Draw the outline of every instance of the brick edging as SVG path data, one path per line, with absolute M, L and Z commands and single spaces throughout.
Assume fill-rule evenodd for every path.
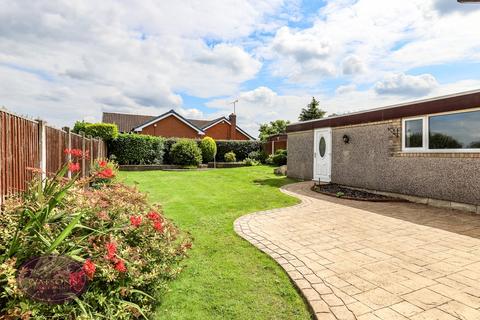
M 344 307 L 348 308 L 345 302 L 335 294 L 329 284 L 326 282 L 312 270 L 306 266 L 294 252 L 290 252 L 269 241 L 260 234 L 255 232 L 250 227 L 248 223 L 258 216 L 273 214 L 288 210 L 299 209 L 311 205 L 312 201 L 309 197 L 288 190 L 288 188 L 297 184 L 290 184 L 280 188 L 281 192 L 299 199 L 301 202 L 295 205 L 286 207 L 251 213 L 237 218 L 234 222 L 234 230 L 240 237 L 246 240 L 275 260 L 285 271 L 306 302 L 315 319 L 337 319 L 326 302 L 322 299 L 321 295 L 333 295 L 342 302 Z

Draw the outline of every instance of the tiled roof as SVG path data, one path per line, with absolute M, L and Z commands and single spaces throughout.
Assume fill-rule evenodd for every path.
M 177 115 L 188 122 L 192 125 L 200 130 L 202 130 L 207 127 L 222 119 L 229 120 L 224 117 L 220 117 L 212 120 L 206 120 L 188 119 L 184 118 L 173 110 L 171 110 L 158 117 L 153 116 L 141 115 L 118 113 L 114 113 L 104 112 L 102 122 L 107 123 L 114 123 L 118 125 L 119 132 L 130 132 L 134 129 L 141 126 L 146 124 L 151 121 L 155 119 L 163 116 L 169 113 L 173 113 Z M 237 126 L 237 129 L 250 138 L 250 139 L 255 140 L 254 138 Z
M 154 116 L 140 115 L 128 114 L 116 113 L 112 113 L 104 112 L 103 115 L 102 122 L 107 123 L 113 123 L 118 125 L 119 132 L 130 132 L 136 127 L 156 117 Z

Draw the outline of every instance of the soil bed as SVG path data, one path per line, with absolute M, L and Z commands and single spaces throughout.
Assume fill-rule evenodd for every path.
M 385 202 L 406 202 L 406 200 L 386 196 L 372 193 L 360 190 L 353 189 L 345 187 L 335 184 L 325 184 L 321 185 L 313 185 L 312 190 L 326 195 L 335 197 L 343 199 L 355 200 L 360 201 Z

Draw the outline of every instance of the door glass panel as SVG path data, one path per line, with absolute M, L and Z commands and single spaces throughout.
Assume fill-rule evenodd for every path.
M 319 144 L 319 153 L 322 158 L 325 156 L 326 148 L 326 142 L 324 137 L 321 137 Z

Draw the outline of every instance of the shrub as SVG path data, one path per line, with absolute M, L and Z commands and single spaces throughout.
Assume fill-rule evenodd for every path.
M 60 170 L 54 177 L 42 180 L 39 174 L 22 198 L 8 200 L 0 217 L 0 281 L 2 288 L 0 295 L 0 314 L 7 319 L 114 319 L 127 320 L 151 316 L 157 302 L 167 290 L 167 283 L 178 275 L 182 268 L 181 263 L 191 245 L 189 237 L 184 235 L 168 220 L 164 217 L 159 207 L 150 207 L 145 196 L 135 188 L 118 183 L 106 184 L 97 189 L 86 188 L 91 179 L 67 180 L 63 178 L 70 164 Z M 16 276 L 22 263 L 32 257 L 49 254 L 70 256 L 84 265 L 82 270 L 70 274 L 70 286 L 72 286 L 72 275 L 77 276 L 78 272 L 89 278 L 88 290 L 74 300 L 54 306 L 29 299 L 19 288 Z
M 287 150 L 282 149 L 278 149 L 273 156 L 271 160 L 274 165 L 279 166 L 286 165 L 287 163 Z
M 262 151 L 262 142 L 258 141 L 240 141 L 230 140 L 232 141 L 224 140 L 217 140 L 217 159 L 224 159 L 225 153 L 232 151 L 236 154 L 237 161 L 241 161 L 248 157 L 249 153 L 253 151 Z
M 108 142 L 109 157 L 116 160 L 120 164 L 163 164 L 164 144 L 164 138 L 137 134 L 119 134 L 118 137 Z
M 170 154 L 174 164 L 188 166 L 195 166 L 199 165 L 202 161 L 202 153 L 196 142 L 194 140 L 186 139 L 181 139 L 173 145 L 170 151 Z
M 84 128 L 86 130 L 84 131 L 87 136 L 97 137 L 103 139 L 104 141 L 108 141 L 114 139 L 118 136 L 118 128 L 116 124 L 102 123 L 97 123 L 93 124 L 86 124 Z
M 204 162 L 208 162 L 213 161 L 217 151 L 217 147 L 214 139 L 210 137 L 205 137 L 200 141 L 199 146 L 202 152 L 202 157 Z
M 173 160 L 170 152 L 173 145 L 181 139 L 178 138 L 167 138 L 164 140 L 163 159 L 163 163 L 168 164 L 173 164 Z
M 248 158 L 255 160 L 261 163 L 266 163 L 266 160 L 268 156 L 266 152 L 262 150 L 258 151 L 253 151 L 248 154 Z
M 256 166 L 260 164 L 258 161 L 250 158 L 246 158 L 244 161 L 244 164 L 247 166 Z
M 76 121 L 72 130 L 73 133 L 79 134 L 86 131 L 85 127 L 91 123 L 83 121 Z
M 107 184 L 111 184 L 115 179 L 118 173 L 118 167 L 116 163 L 112 161 L 110 161 L 103 159 L 96 159 L 91 169 L 92 179 L 91 186 L 97 188 L 98 188 Z
M 229 151 L 231 152 L 225 153 L 224 158 L 225 161 L 228 162 L 236 162 L 236 155 L 233 151 Z

